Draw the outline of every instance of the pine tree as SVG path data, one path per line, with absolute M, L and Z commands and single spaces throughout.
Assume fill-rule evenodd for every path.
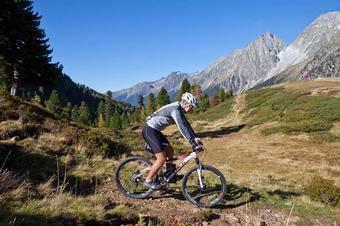
M 79 109 L 77 105 L 76 105 L 72 108 L 71 115 L 71 119 L 75 122 L 79 122 Z
M 176 96 L 176 100 L 179 101 L 181 100 L 182 95 L 186 92 L 190 92 L 191 90 L 191 86 L 188 80 L 188 79 L 185 78 L 182 82 L 181 87 L 179 91 Z
M 103 100 L 102 100 L 98 103 L 97 112 L 98 118 L 100 114 L 104 114 L 105 110 L 105 104 Z
M 128 125 L 129 124 L 127 115 L 124 113 L 120 116 L 121 126 L 121 128 L 126 128 Z
M 52 64 L 50 54 L 53 52 L 48 44 L 48 40 L 43 29 L 39 28 L 41 16 L 33 12 L 33 2 L 29 0 L 2 0 L 0 3 L 0 35 L 1 39 L 0 46 L 0 64 L 3 68 L 2 73 L 6 78 L 7 82 L 12 84 L 12 88 L 16 90 L 17 85 L 30 83 L 37 84 L 49 84 L 55 82 L 57 77 L 62 73 L 62 66 L 58 64 Z
M 66 106 L 64 106 L 62 110 L 61 117 L 68 119 L 72 119 L 71 118 L 72 105 L 69 101 Z
M 147 116 L 146 115 L 145 109 L 143 106 L 140 110 L 140 118 L 139 116 L 140 122 L 144 122 Z
M 55 90 L 53 90 L 48 101 L 47 102 L 46 110 L 53 114 L 60 115 L 61 115 L 63 107 L 62 103 L 60 99 L 57 91 Z
M 146 115 L 149 115 L 153 113 L 156 109 L 156 101 L 153 93 L 150 93 L 148 96 L 146 110 Z
M 144 97 L 141 95 L 140 94 L 137 98 L 137 106 L 141 109 L 143 106 L 144 108 Z
M 202 90 L 201 91 L 201 86 L 199 85 L 193 85 L 191 88 L 191 93 L 196 97 L 199 102 L 202 101 L 203 97 Z
M 226 97 L 228 99 L 230 98 L 233 97 L 233 93 L 230 89 L 228 92 L 227 90 Z
M 200 103 L 199 109 L 201 112 L 205 112 L 210 106 L 210 103 L 208 94 L 205 94 L 201 102 Z
M 100 113 L 98 119 L 98 127 L 100 128 L 104 128 L 105 127 L 105 123 L 104 118 L 102 113 Z
M 67 111 L 70 117 L 71 117 L 71 113 L 73 106 L 71 102 L 67 102 L 66 108 L 67 106 Z
M 109 89 L 106 94 L 107 95 L 107 99 L 108 97 L 111 101 L 112 97 L 112 93 Z
M 110 126 L 111 116 L 112 118 L 113 112 L 113 107 L 112 100 L 108 98 L 105 99 L 104 108 L 104 115 L 105 127 L 109 128 Z
M 116 110 L 115 112 L 111 118 L 110 121 L 110 128 L 114 130 L 121 129 L 121 122 L 119 113 Z
M 91 121 L 91 116 L 90 111 L 86 102 L 82 100 L 81 105 L 79 109 L 79 122 L 85 124 L 90 125 Z
M 37 93 L 32 99 L 31 101 L 34 103 L 39 104 L 41 104 L 41 99 L 39 95 Z
M 226 97 L 226 95 L 225 91 L 223 87 L 221 87 L 220 94 L 220 102 L 224 102 Z
M 161 107 L 165 105 L 170 103 L 170 98 L 167 92 L 163 86 L 157 96 L 157 103 L 159 107 Z
M 216 93 L 214 93 L 212 98 L 212 102 L 211 100 L 213 106 L 215 106 L 219 104 L 220 102 L 219 95 Z

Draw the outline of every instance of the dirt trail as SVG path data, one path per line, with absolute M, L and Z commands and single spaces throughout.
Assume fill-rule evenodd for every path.
M 241 114 L 241 111 L 244 109 L 245 105 L 245 94 L 241 94 L 236 96 L 234 105 L 230 113 L 224 118 L 218 120 L 214 122 L 208 124 L 205 128 L 205 129 L 209 129 L 209 130 L 227 126 L 239 125 L 243 123 L 243 114 Z
M 337 164 L 340 159 L 339 144 L 328 145 L 311 143 L 302 136 L 293 136 L 279 135 L 265 136 L 260 133 L 261 127 L 248 128 L 243 126 L 247 121 L 242 111 L 245 107 L 245 94 L 236 96 L 234 105 L 230 113 L 224 118 L 211 123 L 207 123 L 199 132 L 208 150 L 204 163 L 212 165 L 221 170 L 228 181 L 236 185 L 236 189 L 240 194 L 228 194 L 223 204 L 211 210 L 215 219 L 202 225 L 286 225 L 289 218 L 289 225 L 298 225 L 300 220 L 312 225 L 336 225 L 335 220 L 322 216 L 311 216 L 301 215 L 295 211 L 290 215 L 288 206 L 284 210 L 265 205 L 259 206 L 251 202 L 259 199 L 259 195 L 252 190 L 280 191 L 278 192 L 290 191 L 292 187 L 299 188 L 305 183 L 308 178 L 316 172 L 320 172 L 325 176 L 335 172 L 339 169 Z M 138 200 L 129 199 L 118 193 L 111 194 L 115 202 L 143 208 L 143 214 L 165 219 L 167 224 L 175 217 L 183 226 L 197 218 L 201 209 L 195 207 L 183 198 L 179 190 L 172 192 L 170 196 L 155 194 L 154 199 Z M 247 195 L 242 194 L 245 188 Z

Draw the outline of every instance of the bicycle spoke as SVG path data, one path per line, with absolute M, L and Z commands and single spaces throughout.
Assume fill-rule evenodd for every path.
M 204 207 L 213 205 L 221 200 L 224 194 L 225 189 L 224 182 L 225 184 L 224 178 L 216 173 L 216 169 L 210 169 L 203 169 L 201 171 L 203 187 L 201 185 L 199 178 L 199 174 L 197 169 L 189 172 L 187 179 L 186 177 L 184 194 L 189 201 L 196 205 Z
M 141 198 L 146 196 L 150 193 L 149 191 L 150 189 L 144 186 L 144 181 L 150 169 L 150 163 L 143 159 L 139 157 L 135 157 L 130 159 L 131 160 L 125 162 L 120 165 L 117 171 L 117 183 L 118 187 L 122 193 L 130 197 L 137 198 Z

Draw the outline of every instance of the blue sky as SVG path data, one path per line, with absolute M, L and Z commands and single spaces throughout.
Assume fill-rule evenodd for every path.
M 59 62 L 63 64 L 65 73 L 69 75 L 75 82 L 84 84 L 100 92 L 113 91 L 133 86 L 139 82 L 156 80 L 174 71 L 181 71 L 190 73 L 202 70 L 221 56 L 225 56 L 235 49 L 244 47 L 258 36 L 266 32 L 271 32 L 290 44 L 319 14 L 334 11 L 340 11 L 340 0 L 239 0 L 235 1 L 221 0 L 59 0 L 34 0 L 34 10 L 43 16 L 41 26 L 45 31 L 53 51 L 53 62 Z

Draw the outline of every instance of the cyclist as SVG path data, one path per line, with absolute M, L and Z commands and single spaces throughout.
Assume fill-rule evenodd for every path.
M 187 92 L 182 95 L 181 100 L 164 106 L 155 112 L 146 119 L 146 123 L 142 131 L 143 137 L 150 148 L 152 153 L 156 156 L 156 160 L 151 167 L 148 175 L 144 183 L 144 185 L 149 187 L 154 190 L 160 189 L 160 185 L 156 182 L 153 182 L 152 178 L 156 175 L 158 171 L 166 161 L 166 172 L 170 172 L 175 169 L 175 164 L 172 163 L 172 159 L 174 154 L 173 149 L 164 135 L 161 131 L 168 126 L 175 123 L 183 136 L 193 147 L 197 147 L 201 142 L 200 138 L 197 137 L 184 114 L 193 112 L 193 109 L 198 107 L 198 103 L 197 98 L 190 93 Z M 170 182 L 175 182 L 179 179 L 181 179 L 179 175 Z

